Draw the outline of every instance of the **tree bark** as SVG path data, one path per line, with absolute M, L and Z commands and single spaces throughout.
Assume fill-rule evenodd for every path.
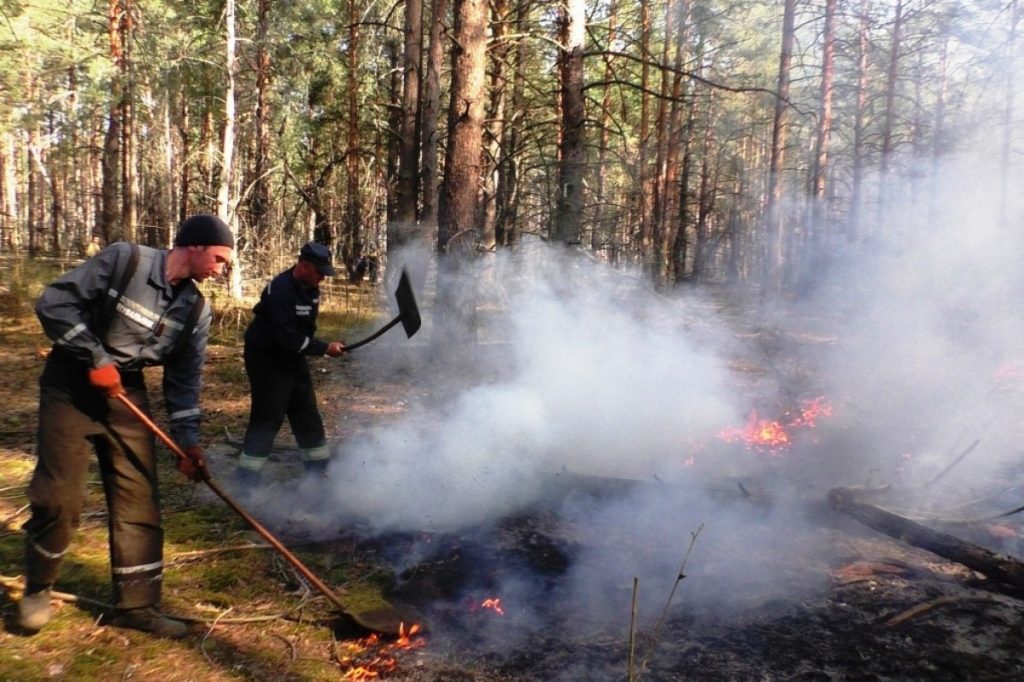
M 478 201 L 480 185 L 480 160 L 483 126 L 487 4 L 482 0 L 456 0 L 454 5 L 455 19 L 452 52 L 452 75 L 449 114 L 449 131 L 445 162 L 445 173 L 439 209 L 438 250 L 445 253 L 451 240 L 461 234 L 475 229 L 478 216 Z
M 821 273 L 825 236 L 828 232 L 827 217 L 829 213 L 826 194 L 826 181 L 828 173 L 830 140 L 833 117 L 833 109 L 835 38 L 834 24 L 837 0 L 826 0 L 823 33 L 823 55 L 821 73 L 818 122 L 815 141 L 815 153 L 811 166 L 811 203 L 806 230 L 809 241 L 809 248 L 803 255 L 802 291 L 807 291 Z
M 438 132 L 438 119 L 440 111 L 440 79 L 446 39 L 444 28 L 448 7 L 448 0 L 433 0 L 431 14 L 431 28 L 427 63 L 425 71 L 423 103 L 422 108 L 421 152 L 422 174 L 422 207 L 421 224 L 424 232 L 423 238 L 426 244 L 436 244 L 438 194 L 438 166 L 437 162 L 439 145 Z
M 231 192 L 235 169 L 234 153 L 235 147 L 235 83 L 237 71 L 235 13 L 235 0 L 227 0 L 225 11 L 225 35 L 226 75 L 224 124 L 220 180 L 217 195 L 217 213 L 235 235 L 237 243 L 238 225 L 233 196 Z M 240 259 L 235 259 L 234 267 L 230 270 L 230 296 L 237 301 L 242 298 L 242 264 Z
M 885 95 L 885 110 L 882 132 L 882 142 L 879 173 L 879 196 L 877 217 L 879 225 L 884 225 L 890 192 L 890 179 L 892 158 L 894 150 L 894 140 L 896 105 L 898 82 L 898 67 L 901 56 L 901 49 L 903 10 L 903 0 L 897 0 L 891 40 Z
M 417 204 L 419 189 L 419 137 L 418 132 L 423 33 L 422 0 L 405 0 L 403 79 L 401 110 L 401 120 L 398 132 L 399 156 L 398 179 L 396 191 L 397 203 L 395 219 L 403 240 L 407 240 L 415 228 L 417 215 Z
M 780 52 L 771 147 L 768 184 L 765 211 L 767 226 L 765 238 L 767 247 L 765 293 L 781 293 L 785 264 L 785 257 L 782 206 L 784 162 L 788 131 L 788 101 L 790 90 L 790 75 L 793 47 L 795 40 L 795 0 L 785 0 L 784 8 L 782 40 Z
M 584 204 L 583 185 L 585 162 L 585 122 L 583 54 L 585 31 L 585 0 L 566 0 L 563 10 L 563 37 L 560 55 L 560 85 L 562 96 L 561 147 L 559 171 L 558 194 L 552 239 L 568 245 L 576 245 L 580 243 Z
M 848 217 L 848 241 L 859 244 L 864 236 L 861 224 L 863 201 L 863 179 L 864 171 L 867 106 L 869 42 L 868 37 L 868 18 L 866 0 L 862 0 L 860 10 L 857 46 L 857 68 L 856 107 L 853 130 L 850 209 Z
M 519 182 L 520 166 L 518 159 L 521 150 L 523 121 L 526 115 L 525 91 L 526 85 L 526 65 L 529 48 L 525 37 L 533 4 L 531 0 L 520 0 L 515 11 L 515 25 L 516 41 L 510 115 L 507 124 L 502 127 L 503 140 L 501 145 L 504 150 L 498 168 L 496 199 L 495 242 L 498 247 L 510 247 L 518 241 L 518 209 L 520 198 Z
M 266 239 L 268 228 L 268 214 L 270 206 L 268 173 L 269 131 L 269 115 L 267 107 L 267 95 L 270 84 L 271 64 L 268 42 L 270 0 L 258 0 L 257 7 L 256 63 L 255 68 L 256 92 L 255 114 L 253 183 L 252 198 L 250 203 L 251 223 L 257 237 L 261 242 Z

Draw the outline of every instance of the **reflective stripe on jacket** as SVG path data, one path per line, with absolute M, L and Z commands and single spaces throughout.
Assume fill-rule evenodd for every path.
M 262 291 L 259 303 L 254 308 L 254 317 L 245 333 L 245 343 L 250 346 L 263 349 L 275 348 L 298 355 L 325 355 L 328 346 L 326 342 L 315 338 L 320 296 L 319 287 L 307 287 L 293 277 L 293 269 L 288 269 L 275 277 Z
M 81 360 L 88 370 L 114 361 L 120 370 L 131 371 L 154 365 L 164 365 L 163 389 L 173 434 L 182 448 L 198 444 L 200 415 L 199 404 L 201 377 L 211 321 L 209 307 L 204 305 L 188 341 L 181 344 L 175 354 L 177 341 L 200 294 L 194 282 L 187 278 L 173 288 L 166 280 L 165 269 L 168 252 L 140 246 L 138 265 L 123 292 L 118 292 L 119 280 L 131 255 L 131 245 L 119 242 L 105 248 L 101 252 L 47 286 L 36 305 L 36 312 L 48 337 L 59 347 Z M 104 318 L 111 301 L 119 295 L 117 307 L 108 323 Z

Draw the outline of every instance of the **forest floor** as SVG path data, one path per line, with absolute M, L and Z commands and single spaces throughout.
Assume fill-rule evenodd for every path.
M 558 585 L 582 551 L 647 552 L 647 543 L 632 537 L 593 537 L 547 508 L 464 534 L 432 536 L 435 551 L 399 578 L 391 557 L 422 543 L 414 536 L 362 537 L 354 525 L 311 536 L 276 518 L 267 521 L 296 553 L 349 603 L 372 605 L 404 597 L 429 614 L 432 630 L 407 642 L 369 636 L 343 619 L 204 487 L 184 482 L 165 451 L 160 466 L 165 532 L 164 609 L 191 622 L 188 638 L 170 642 L 104 624 L 109 592 L 105 507 L 94 469 L 81 522 L 61 575 L 53 622 L 33 637 L 18 632 L 12 622 L 20 592 L 27 485 L 34 463 L 37 381 L 47 344 L 27 304 L 35 291 L 0 291 L 0 373 L 7 389 L 0 393 L 0 576 L 0 680 L 319 680 L 380 678 L 413 681 L 624 680 L 628 677 L 658 680 L 1003 680 L 1024 678 L 1024 601 L 1005 586 L 994 586 L 969 569 L 867 529 L 848 518 L 824 515 L 812 500 L 814 522 L 802 525 L 787 547 L 752 545 L 751 589 L 742 608 L 719 609 L 712 598 L 672 612 L 666 623 L 636 631 L 636 661 L 630 661 L 628 613 L 614 623 L 585 619 Z M 403 371 L 371 376 L 359 357 L 311 362 L 331 443 L 342 441 L 396 416 L 431 389 L 420 378 Z M 248 396 L 238 340 L 246 313 L 221 314 L 204 375 L 204 431 L 214 475 L 227 480 L 247 418 Z M 520 620 L 510 613 L 499 627 L 489 615 L 462 613 L 465 593 L 488 587 L 513 564 L 533 570 L 547 600 Z M 343 312 L 326 310 L 322 319 L 327 336 L 346 333 L 370 320 L 372 304 L 359 302 L 363 317 L 351 316 L 352 301 L 360 292 L 348 291 Z M 272 460 L 273 474 L 288 486 L 301 472 L 286 425 Z M 747 527 L 755 535 L 768 516 L 743 487 L 730 491 Z M 755 574 L 763 568 L 792 586 L 814 583 L 824 587 L 796 598 L 780 597 Z M 810 546 L 811 561 L 793 559 L 799 545 Z M 1001 531 L 1019 541 L 1020 527 L 1006 522 Z M 730 570 L 709 560 L 704 576 Z M 616 495 L 613 481 L 595 495 Z M 811 466 L 796 455 L 789 467 Z

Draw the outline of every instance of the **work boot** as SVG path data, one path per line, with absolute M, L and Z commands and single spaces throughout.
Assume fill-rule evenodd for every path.
M 18 610 L 18 625 L 23 629 L 34 632 L 38 631 L 49 622 L 52 614 L 50 601 L 51 597 L 49 589 L 42 589 L 34 592 L 26 592 L 19 603 Z
M 135 629 L 165 638 L 176 639 L 183 637 L 187 634 L 187 627 L 184 622 L 170 618 L 161 613 L 155 606 L 119 610 L 110 623 L 117 627 Z
M 303 465 L 306 479 L 318 480 L 328 477 L 327 470 L 330 459 L 318 459 L 320 460 L 303 461 Z
M 249 496 L 262 485 L 262 476 L 261 472 L 240 467 L 236 467 L 233 474 L 234 489 L 236 493 L 242 496 Z

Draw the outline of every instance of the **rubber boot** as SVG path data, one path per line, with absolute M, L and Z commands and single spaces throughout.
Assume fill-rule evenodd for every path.
M 26 592 L 19 603 L 18 608 L 18 625 L 27 631 L 36 632 L 48 623 L 52 614 L 50 601 L 51 597 L 50 590 L 45 588 L 32 592 Z
M 160 612 L 155 606 L 120 610 L 110 623 L 117 627 L 134 629 L 152 634 L 163 638 L 176 639 L 184 637 L 187 633 L 187 627 L 184 622 L 168 617 Z

